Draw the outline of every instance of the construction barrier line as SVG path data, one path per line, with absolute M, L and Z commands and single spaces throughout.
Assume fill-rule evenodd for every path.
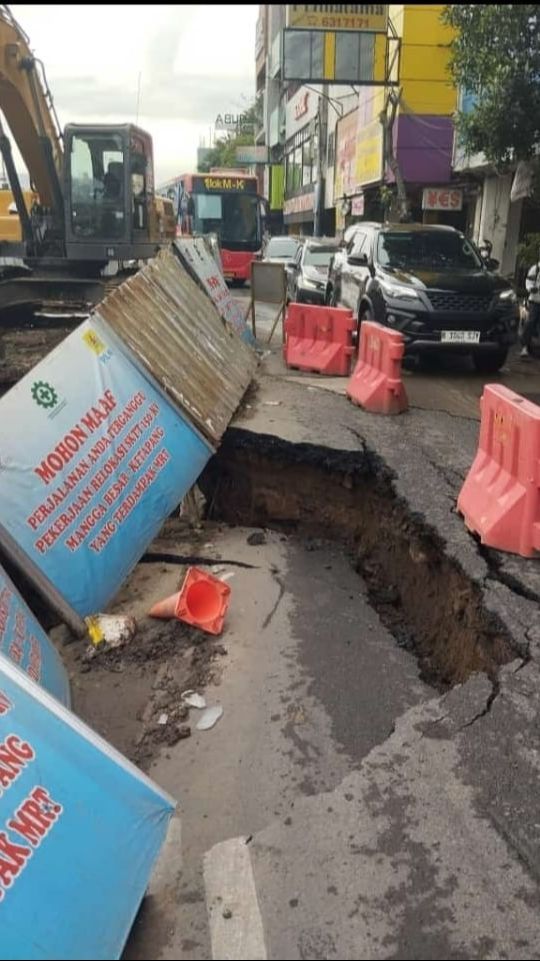
M 365 320 L 360 327 L 360 340 L 357 364 L 347 386 L 347 395 L 352 402 L 370 412 L 385 414 L 398 414 L 408 409 L 408 399 L 401 375 L 401 365 L 404 352 L 404 339 L 401 333 L 389 329 L 375 322 Z
M 482 543 L 490 547 L 528 557 L 533 556 L 540 547 L 540 408 L 502 385 L 485 385 L 481 401 L 481 422 L 477 454 L 458 497 L 457 507 L 468 528 L 479 536 Z
M 355 326 L 352 311 L 342 308 L 335 308 L 291 303 L 288 308 L 285 324 L 284 358 L 286 365 L 291 368 L 333 376 L 348 376 L 350 372 L 351 357 L 354 351 L 352 344 L 352 333 Z

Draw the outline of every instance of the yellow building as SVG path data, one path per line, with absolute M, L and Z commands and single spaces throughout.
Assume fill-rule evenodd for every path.
M 457 107 L 457 92 L 448 73 L 452 32 L 441 20 L 444 5 L 389 5 L 389 17 L 397 40 L 388 40 L 387 49 L 391 60 L 399 45 L 399 54 L 390 77 L 398 84 L 393 89 L 400 92 L 400 101 L 393 130 L 394 150 L 402 175 L 408 185 L 416 218 L 421 218 L 425 188 L 442 188 L 450 182 L 454 131 L 453 115 Z M 380 118 L 387 102 L 388 90 L 382 87 L 361 87 L 356 109 L 337 124 L 334 198 L 339 212 L 341 197 L 352 198 L 351 208 L 355 206 L 354 198 L 364 194 L 366 201 L 363 208 L 369 210 L 369 190 L 385 181 L 392 184 L 393 178 L 385 163 L 383 126 Z M 434 206 L 451 202 L 443 189 L 438 195 L 432 191 L 424 196 L 429 199 L 435 197 Z M 381 37 L 377 51 L 375 75 L 380 74 L 385 42 Z M 351 156 L 351 128 L 356 124 L 356 141 L 353 160 Z M 448 208 L 449 215 L 459 214 L 459 210 Z M 356 203 L 356 210 L 360 211 L 363 206 Z M 338 228 L 343 225 L 337 215 Z M 453 203 L 460 206 L 454 194 Z

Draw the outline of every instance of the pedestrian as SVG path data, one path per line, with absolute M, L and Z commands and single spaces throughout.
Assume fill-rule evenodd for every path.
M 528 296 L 527 305 L 527 317 L 524 324 L 521 335 L 521 340 L 522 348 L 520 356 L 523 358 L 529 358 L 532 354 L 532 339 L 538 332 L 540 321 L 540 260 L 531 267 L 527 275 L 525 284 Z
M 178 207 L 178 219 L 180 223 L 182 235 L 188 235 L 192 234 L 193 224 L 194 204 L 191 196 L 185 188 L 184 181 L 181 179 L 180 184 Z

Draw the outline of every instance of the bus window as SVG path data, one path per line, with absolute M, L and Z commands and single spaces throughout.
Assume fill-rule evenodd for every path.
M 221 195 L 208 195 L 202 194 L 196 196 L 196 215 L 198 219 L 202 221 L 211 220 L 220 220 L 222 216 L 222 199 Z
M 258 238 L 258 201 L 255 196 L 235 194 L 224 196 L 223 201 L 224 215 L 224 239 L 237 243 L 241 242 L 250 243 L 256 242 Z

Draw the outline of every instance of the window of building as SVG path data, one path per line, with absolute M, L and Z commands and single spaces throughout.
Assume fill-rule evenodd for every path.
M 292 30 L 284 32 L 284 61 L 283 68 L 285 80 L 298 80 L 307 78 L 312 81 L 324 78 L 324 33 L 319 31 Z
M 312 141 L 307 139 L 302 146 L 302 185 L 305 186 L 310 184 L 312 180 L 313 163 L 312 150 Z
M 335 63 L 335 78 L 336 82 L 341 80 L 345 82 L 355 78 L 359 81 L 369 81 L 373 76 L 374 46 L 373 35 L 359 32 L 336 32 Z
M 302 184 L 302 146 L 295 147 L 294 156 L 293 191 L 298 191 Z

